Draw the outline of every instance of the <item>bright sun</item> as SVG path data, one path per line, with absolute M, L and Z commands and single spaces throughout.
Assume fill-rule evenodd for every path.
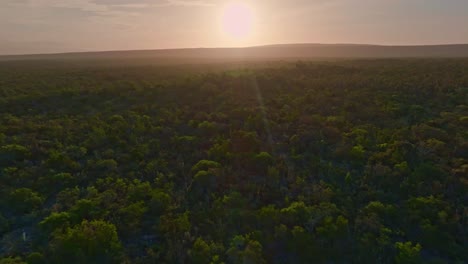
M 233 41 L 243 41 L 248 39 L 252 33 L 255 19 L 254 14 L 252 8 L 248 5 L 244 3 L 240 2 L 233 2 L 226 5 L 223 10 L 222 15 L 222 19 L 221 24 L 223 33 Z

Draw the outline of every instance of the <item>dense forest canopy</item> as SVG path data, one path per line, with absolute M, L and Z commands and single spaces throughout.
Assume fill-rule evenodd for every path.
M 144 64 L 89 63 L 50 61 L 0 62 L 0 263 L 386 263 L 467 263 L 468 254 L 468 59 L 378 59 L 266 64 L 216 64 L 167 66 Z

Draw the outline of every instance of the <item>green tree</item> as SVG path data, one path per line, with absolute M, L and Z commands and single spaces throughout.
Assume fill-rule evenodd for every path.
M 238 235 L 233 238 L 230 243 L 230 247 L 226 253 L 228 257 L 228 263 L 237 264 L 261 264 L 266 262 L 263 257 L 262 246 L 258 241 L 251 239 L 249 235 L 244 236 Z
M 415 264 L 422 263 L 420 254 L 421 248 L 422 248 L 420 244 L 415 244 L 413 247 L 413 243 L 408 241 L 409 242 L 397 242 L 395 243 L 395 247 L 397 250 L 397 255 L 395 258 L 395 262 L 398 264 Z
M 42 253 L 36 252 L 32 252 L 34 253 L 30 253 L 26 258 L 26 262 L 29 264 L 43 264 L 47 263 L 45 258 Z
M 67 212 L 62 212 L 56 213 L 58 212 L 53 212 L 47 217 L 39 223 L 39 226 L 45 231 L 49 233 L 59 228 L 65 228 L 69 226 L 71 218 L 70 214 Z
M 19 257 L 4 257 L 6 258 L 1 258 L 0 260 L 0 264 L 27 264 L 26 262 L 22 261 L 23 260 Z
M 192 263 L 197 264 L 201 264 L 208 263 L 211 258 L 211 250 L 209 244 L 204 241 L 203 239 L 199 238 L 197 238 L 194 243 L 192 248 L 190 252 L 191 260 Z
M 32 212 L 40 208 L 43 203 L 44 199 L 39 194 L 28 188 L 20 188 L 12 191 L 9 196 L 9 204 L 14 211 L 19 214 L 27 214 Z
M 99 220 L 91 221 L 84 220 L 82 223 L 71 228 L 67 228 L 64 232 L 55 233 L 51 244 L 52 252 L 52 259 L 57 263 L 114 263 L 122 257 L 122 246 L 117 234 L 116 228 L 114 225 L 104 221 Z

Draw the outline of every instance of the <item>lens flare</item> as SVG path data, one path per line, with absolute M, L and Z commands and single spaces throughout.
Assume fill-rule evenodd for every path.
M 251 34 L 253 29 L 254 21 L 254 14 L 252 8 L 248 5 L 244 3 L 238 2 L 234 2 L 226 5 L 223 11 L 222 20 L 222 29 L 224 33 L 230 38 L 234 40 L 244 40 L 248 38 Z

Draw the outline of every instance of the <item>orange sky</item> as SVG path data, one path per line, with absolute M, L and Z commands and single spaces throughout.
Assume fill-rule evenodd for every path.
M 358 43 L 381 44 L 423 44 L 468 43 L 468 1 L 463 0 L 287 0 L 225 1 L 221 0 L 0 0 L 0 54 L 43 53 L 73 51 L 201 47 L 244 46 L 283 43 Z M 254 21 L 248 38 L 233 38 L 223 32 L 220 17 L 228 2 L 243 2 L 253 13 Z

